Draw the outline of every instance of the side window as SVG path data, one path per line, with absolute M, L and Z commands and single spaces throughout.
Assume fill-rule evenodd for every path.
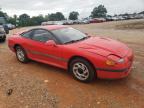
M 53 38 L 52 37 L 52 36 L 48 31 L 40 29 L 39 30 L 35 30 L 33 35 L 32 38 L 34 40 L 42 42 L 45 42 Z
M 26 32 L 20 35 L 23 37 L 30 38 L 32 31 L 27 31 L 29 32 Z

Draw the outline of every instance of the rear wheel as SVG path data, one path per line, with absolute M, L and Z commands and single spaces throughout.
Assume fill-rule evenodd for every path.
M 72 72 L 74 78 L 82 82 L 83 82 L 87 83 L 92 81 L 96 76 L 95 75 L 95 70 L 91 64 L 86 60 L 84 59 L 79 58 L 72 60 L 72 62 L 70 64 L 70 68 L 69 66 L 70 70 L 70 72 Z
M 25 51 L 21 46 L 16 46 L 15 50 L 16 48 L 16 55 L 18 60 L 23 63 L 27 63 L 29 60 Z

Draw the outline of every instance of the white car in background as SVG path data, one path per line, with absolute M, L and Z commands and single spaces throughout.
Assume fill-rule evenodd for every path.
M 84 19 L 80 22 L 83 24 L 89 24 L 91 22 L 89 21 L 90 20 Z
M 9 23 L 7 24 L 6 24 L 10 31 L 11 30 L 15 28 L 15 27 L 16 26 L 10 23 Z
M 45 22 L 42 22 L 41 24 L 42 26 L 51 25 L 63 25 L 64 23 L 64 21 L 49 21 Z
M 74 21 L 70 20 L 65 20 L 64 22 L 63 20 L 63 25 L 70 25 L 74 24 Z

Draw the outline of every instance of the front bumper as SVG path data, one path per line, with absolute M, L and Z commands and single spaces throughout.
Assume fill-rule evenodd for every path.
M 97 77 L 101 79 L 120 79 L 128 76 L 131 70 L 131 66 L 128 68 L 116 70 L 106 69 L 97 69 Z
M 126 66 L 122 68 L 121 65 L 118 65 L 118 67 L 114 69 L 108 68 L 96 68 L 97 77 L 103 79 L 120 79 L 126 77 L 130 74 L 132 67 L 133 60 L 134 56 L 133 58 L 133 53 L 134 52 L 130 51 L 129 52 L 125 57 L 126 64 L 125 62 L 124 66 Z

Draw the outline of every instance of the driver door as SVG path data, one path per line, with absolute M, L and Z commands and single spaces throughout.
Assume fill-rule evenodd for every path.
M 60 59 L 58 58 L 61 58 L 61 49 L 57 46 L 49 46 L 45 43 L 49 40 L 53 40 L 56 41 L 51 33 L 44 29 L 35 29 L 33 32 L 30 40 L 29 43 L 27 43 L 29 50 L 28 52 L 30 53 L 32 59 L 36 60 L 37 61 L 43 62 L 45 63 L 59 66 L 60 64 Z

